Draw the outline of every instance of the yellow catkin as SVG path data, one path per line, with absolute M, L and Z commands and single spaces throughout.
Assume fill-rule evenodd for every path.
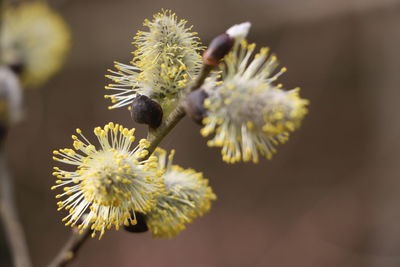
M 206 143 L 210 146 L 221 147 L 222 159 L 230 164 L 240 161 L 251 161 L 257 164 L 260 154 L 270 159 L 276 151 L 274 147 L 280 143 L 284 143 L 288 138 L 289 134 L 298 128 L 307 112 L 308 101 L 299 97 L 299 89 L 283 90 L 281 85 L 276 86 L 272 83 L 288 69 L 284 68 L 273 74 L 279 64 L 275 55 L 268 56 L 268 48 L 263 48 L 250 60 L 255 48 L 255 44 L 248 44 L 245 40 L 225 57 L 224 61 L 220 66 L 220 76 L 211 78 L 205 86 L 209 95 L 204 104 L 207 111 L 207 117 L 203 119 L 204 127 L 200 130 L 203 136 L 214 134 L 213 138 Z
M 165 150 L 158 148 L 155 153 L 158 158 L 158 165 L 164 173 L 162 176 L 165 188 L 157 197 L 155 206 L 147 216 L 147 224 L 154 238 L 171 238 L 177 235 L 185 228 L 187 223 L 209 211 L 211 207 L 211 202 L 217 198 L 208 184 L 208 180 L 204 178 L 202 174 L 192 169 L 184 169 L 177 165 L 172 164 L 174 152 L 173 150 L 168 157 Z
M 57 203 L 59 210 L 66 209 L 70 212 L 63 220 L 67 225 L 76 226 L 80 229 L 91 227 L 95 232 L 99 232 L 101 237 L 105 231 L 113 226 L 117 229 L 124 224 L 136 224 L 135 211 L 143 213 L 149 212 L 155 204 L 155 197 L 164 186 L 160 177 L 161 173 L 157 167 L 157 157 L 151 157 L 145 161 L 138 161 L 148 145 L 148 140 L 141 140 L 138 146 L 132 149 L 134 129 L 128 129 L 119 124 L 110 123 L 102 128 L 97 126 L 94 131 L 99 143 L 96 148 L 82 133 L 80 129 L 75 130 L 79 136 L 73 136 L 75 151 L 71 149 L 60 149 L 53 152 L 56 161 L 69 165 L 75 166 L 75 170 L 71 171 L 63 170 L 58 167 L 54 168 L 53 175 L 57 177 L 56 185 L 52 189 L 62 188 L 64 192 L 55 197 L 65 199 Z
M 198 74 L 201 64 L 201 59 L 200 52 L 203 48 L 198 40 L 197 33 L 191 31 L 191 27 L 187 27 L 185 20 L 178 19 L 174 12 L 168 10 L 163 10 L 162 12 L 155 14 L 152 20 L 145 20 L 144 25 L 148 31 L 139 31 L 134 38 L 134 44 L 137 49 L 133 52 L 134 56 L 132 61 L 129 65 L 116 62 L 115 67 L 117 71 L 109 70 L 110 74 L 105 76 L 114 81 L 105 88 L 111 92 L 105 96 L 113 101 L 111 108 L 127 106 L 132 103 L 133 98 L 138 94 L 149 96 L 161 104 L 165 113 L 167 113 L 175 103 L 177 98 L 182 94 L 190 81 Z
M 66 55 L 70 48 L 70 31 L 67 25 L 61 16 L 51 9 L 42 1 L 20 3 L 17 7 L 7 6 L 4 11 L 4 16 L 2 19 L 2 29 L 0 35 L 0 51 L 2 55 L 2 64 L 14 66 L 19 64 L 22 70 L 21 77 L 24 85 L 35 87 L 43 84 L 55 73 L 59 70 L 63 63 Z

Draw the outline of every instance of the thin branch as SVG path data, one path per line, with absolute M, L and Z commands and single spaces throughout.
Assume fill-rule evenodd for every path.
M 149 153 L 144 157 L 140 160 L 145 160 L 149 158 L 159 144 L 164 138 L 177 124 L 186 114 L 184 108 L 180 104 L 172 113 L 169 117 L 159 128 L 155 129 L 150 129 L 147 138 L 151 143 L 148 149 Z M 204 64 L 199 75 L 195 81 L 191 86 L 189 92 L 195 91 L 201 87 L 213 68 L 213 66 Z
M 0 150 L 0 181 L 1 189 L 0 208 L 0 212 L 3 223 L 9 244 L 10 245 L 14 264 L 18 267 L 31 267 L 32 265 L 30 261 L 28 250 L 22 226 L 18 219 L 16 208 L 14 201 L 13 188 L 13 183 L 9 173 L 6 166 L 6 154 L 3 146 Z
M 13 262 L 16 267 L 31 267 L 32 265 L 23 229 L 18 217 L 17 208 L 15 202 L 13 180 L 7 168 L 7 159 L 4 144 L 6 133 L 9 127 L 8 122 L 3 121 L 0 127 L 0 214 L 8 244 L 10 248 L 13 259 Z M 10 122 L 15 123 L 20 114 L 19 112 L 21 108 L 19 100 L 22 100 L 20 84 L 17 77 L 7 68 L 0 66 L 1 79 L 0 84 L 0 89 L 8 95 L 6 98 L 9 110 L 9 118 Z M 4 1 L 0 0 L 0 35 L 1 35 L 3 23 L 2 23 L 1 19 L 4 12 Z M 0 62 L 1 62 L 3 54 L 0 54 Z
M 10 248 L 13 260 L 13 264 L 17 267 L 30 267 L 32 266 L 26 241 L 22 226 L 18 218 L 17 208 L 15 202 L 13 183 L 12 178 L 9 173 L 7 167 L 6 153 L 4 145 L 4 139 L 8 126 L 1 125 L 0 133 L 1 137 L 0 144 L 0 214 L 8 244 Z M 3 80 L 0 87 L 4 86 L 3 90 L 11 92 L 15 95 L 15 92 L 20 92 L 21 90 L 17 79 L 13 80 L 10 76 L 6 75 L 2 77 L 8 80 Z M 4 0 L 0 0 L 0 39 L 3 28 L 3 20 L 6 4 Z M 3 55 L 1 50 L 0 53 L 0 61 L 1 63 Z M 10 114 L 12 109 L 12 103 L 8 103 L 10 108 Z M 10 99 L 7 100 L 12 102 Z
M 213 68 L 213 66 L 204 64 L 201 69 L 200 73 L 196 80 L 193 84 L 190 89 L 190 93 L 191 92 L 195 90 L 200 88 L 203 84 L 205 80 L 208 76 Z
M 53 260 L 48 266 L 49 267 L 61 267 L 65 266 L 76 258 L 78 252 L 85 242 L 89 238 L 91 234 L 91 230 L 88 228 L 83 231 L 83 233 L 79 234 L 77 229 L 75 229 L 70 238 L 61 250 L 56 256 Z
M 157 147 L 159 144 L 169 132 L 173 129 L 182 118 L 186 115 L 184 109 L 180 106 L 178 106 L 171 116 L 172 118 L 168 120 L 167 124 L 163 124 L 156 130 L 149 130 L 148 137 L 146 138 L 150 141 L 150 145 L 148 149 L 146 149 L 150 152 L 144 157 L 140 159 L 142 161 L 148 159 Z

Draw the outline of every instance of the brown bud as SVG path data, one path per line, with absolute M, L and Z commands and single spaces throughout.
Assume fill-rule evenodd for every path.
M 151 128 L 155 128 L 159 127 L 162 121 L 163 111 L 160 105 L 156 102 L 152 100 L 148 97 L 144 95 L 139 95 L 132 101 L 131 115 L 134 121 L 141 124 L 148 124 Z
M 22 73 L 24 70 L 24 63 L 23 65 L 22 61 L 17 61 L 10 63 L 8 66 L 14 73 L 18 75 L 22 74 Z
M 234 40 L 231 36 L 226 33 L 223 33 L 214 38 L 211 42 L 207 50 L 204 52 L 203 57 L 203 61 L 205 64 L 214 66 L 218 65 L 220 61 L 232 48 L 234 44 Z
M 202 125 L 202 121 L 204 118 L 207 112 L 203 105 L 204 101 L 208 96 L 208 94 L 202 89 L 197 89 L 189 94 L 186 99 L 184 107 L 186 112 L 193 120 L 194 121 L 199 124 Z
M 135 212 L 136 220 L 137 220 L 137 224 L 134 225 L 124 226 L 124 229 L 129 232 L 134 233 L 142 233 L 148 231 L 148 227 L 146 223 L 146 219 L 145 215 L 139 212 Z

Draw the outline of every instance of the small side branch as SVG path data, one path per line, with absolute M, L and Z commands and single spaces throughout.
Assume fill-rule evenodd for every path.
M 89 229 L 85 229 L 83 233 L 79 234 L 77 229 L 73 232 L 70 238 L 64 246 L 49 265 L 47 266 L 50 267 L 60 267 L 67 266 L 67 264 L 73 261 L 76 257 L 79 250 L 85 242 L 89 238 L 91 234 L 91 230 L 88 228 Z
M 213 66 L 206 64 L 205 63 L 202 67 L 201 71 L 199 75 L 194 83 L 190 88 L 190 91 L 193 91 L 200 88 L 203 84 L 205 80 L 209 75 L 211 71 L 213 68 Z
M 175 110 L 171 116 L 172 118 L 168 120 L 167 124 L 163 124 L 156 130 L 149 130 L 148 136 L 147 138 L 150 143 L 150 145 L 148 149 L 146 149 L 150 152 L 143 158 L 140 160 L 147 160 L 151 155 L 157 147 L 159 144 L 165 137 L 177 124 L 182 118 L 186 115 L 184 110 L 181 106 L 177 106 L 179 107 Z

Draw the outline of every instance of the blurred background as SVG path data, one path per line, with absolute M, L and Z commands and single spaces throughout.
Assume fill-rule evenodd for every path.
M 209 149 L 199 133 L 199 128 L 186 117 L 161 144 L 165 148 L 177 148 L 176 164 L 205 172 L 218 197 L 210 212 L 190 225 L 173 240 L 155 240 L 148 234 L 132 234 L 122 231 L 108 231 L 101 241 L 94 239 L 85 244 L 73 266 L 201 267 L 205 266 L 338 267 L 400 267 L 400 119 L 400 1 L 390 0 L 207 0 L 197 1 L 159 0 L 151 1 L 115 0 L 47 1 L 62 14 L 72 30 L 72 49 L 64 68 L 41 89 L 26 91 L 26 119 L 12 130 L 7 142 L 10 170 L 14 176 L 17 201 L 34 266 L 45 266 L 70 236 L 70 230 L 61 223 L 62 214 L 56 211 L 55 193 L 49 189 L 54 182 L 52 175 L 52 150 L 70 146 L 72 132 L 79 126 L 90 137 L 94 127 L 113 121 L 129 127 L 137 127 L 138 136 L 145 136 L 145 127 L 134 125 L 127 110 L 107 110 L 108 101 L 103 98 L 108 81 L 104 76 L 115 60 L 126 63 L 131 60 L 132 38 L 137 31 L 143 29 L 142 22 L 163 8 L 171 9 L 192 24 L 205 44 L 233 24 L 250 21 L 253 25 L 247 40 L 262 46 L 269 46 L 289 70 L 281 79 L 286 88 L 302 87 L 301 95 L 311 101 L 310 112 L 299 131 L 295 132 L 288 143 L 278 148 L 278 153 L 271 161 L 263 160 L 258 165 L 250 164 L 227 165 L 221 161 L 219 149 Z

